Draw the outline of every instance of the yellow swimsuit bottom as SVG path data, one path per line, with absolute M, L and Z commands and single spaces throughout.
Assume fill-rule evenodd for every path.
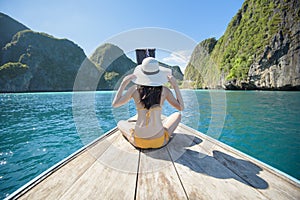
M 166 145 L 169 140 L 169 135 L 167 131 L 165 130 L 163 135 L 161 137 L 157 138 L 150 139 L 140 138 L 136 136 L 135 135 L 134 129 L 131 129 L 131 134 L 133 134 L 134 140 L 134 144 L 136 147 L 143 148 L 159 148 L 163 146 L 165 143 Z M 166 143 L 165 142 L 166 140 Z

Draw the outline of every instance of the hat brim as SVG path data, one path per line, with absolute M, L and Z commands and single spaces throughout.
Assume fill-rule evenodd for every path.
M 138 85 L 155 86 L 161 86 L 168 82 L 168 78 L 167 77 L 168 75 L 172 75 L 172 70 L 168 68 L 160 66 L 159 67 L 159 72 L 155 74 L 149 75 L 145 74 L 142 70 L 141 65 L 138 65 L 135 69 L 133 73 L 137 78 L 131 81 L 134 83 Z

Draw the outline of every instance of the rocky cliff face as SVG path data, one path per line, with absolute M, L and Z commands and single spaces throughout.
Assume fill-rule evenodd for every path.
M 132 72 L 136 65 L 131 59 L 129 59 L 121 49 L 115 45 L 106 43 L 98 47 L 89 59 L 97 66 L 105 70 L 102 75 L 100 79 L 100 82 L 104 83 L 104 82 L 108 83 L 106 85 L 102 84 L 99 85 L 98 89 L 113 89 L 117 87 L 118 87 L 119 83 L 124 75 L 129 73 Z
M 218 73 L 213 73 L 219 69 L 214 70 L 211 68 L 216 67 L 210 63 L 210 57 L 211 53 L 215 46 L 217 42 L 218 41 L 214 38 L 210 38 L 203 41 L 196 46 L 191 56 L 191 58 L 186 68 L 184 76 L 184 79 L 186 83 L 190 83 L 188 87 L 195 88 L 215 88 L 217 84 L 212 80 L 218 79 Z
M 261 89 L 281 89 L 285 90 L 300 89 L 300 17 L 300 1 L 291 1 L 286 4 L 286 10 L 280 14 L 281 18 L 281 22 L 279 31 L 273 36 L 269 44 L 265 47 L 264 51 L 260 56 L 257 61 L 251 65 L 249 71 L 248 76 L 249 85 L 246 85 L 246 87 L 253 87 Z
M 101 88 L 107 89 L 108 85 L 107 81 L 99 80 L 104 70 L 97 66 L 87 58 L 82 49 L 77 45 L 66 39 L 58 39 L 44 33 L 40 33 L 29 30 L 28 28 L 4 14 L 0 13 L 0 44 L 3 44 L 0 56 L 0 92 L 28 92 L 51 91 L 56 91 L 89 90 L 95 90 Z M 79 71 L 82 76 L 77 80 L 75 89 L 74 87 L 75 81 Z
M 159 63 L 160 65 L 164 67 L 168 68 L 172 70 L 172 75 L 178 80 L 182 81 L 184 76 L 179 66 L 175 65 L 176 66 L 171 66 L 167 64 L 160 62 Z
M 280 90 L 299 90 L 300 84 L 299 78 L 300 76 L 300 52 L 300 44 L 299 40 L 300 36 L 300 2 L 296 0 L 246 0 L 242 7 L 230 22 L 223 36 L 217 42 L 212 51 L 206 58 L 216 65 L 219 70 L 218 74 L 219 84 L 214 87 L 222 87 L 226 89 L 257 89 Z M 208 69 L 212 66 L 200 66 Z M 196 68 L 198 63 L 204 63 L 196 60 Z M 210 82 L 207 78 L 205 81 Z
M 18 32 L 24 30 L 28 30 L 30 29 L 8 16 L 2 13 L 0 13 L 0 28 L 1 26 L 0 33 L 0 49 L 2 49 L 6 44 L 10 42 L 13 36 Z
M 19 32 L 13 37 L 12 41 L 5 46 L 2 50 L 2 55 L 0 71 L 0 90 L 3 92 L 39 91 L 68 91 L 72 90 L 75 78 L 78 70 L 85 57 L 83 50 L 71 41 L 64 39 L 60 40 L 43 33 L 39 33 L 29 30 Z M 15 73 L 14 77 L 5 75 Z M 16 73 L 21 71 L 22 68 L 22 73 Z

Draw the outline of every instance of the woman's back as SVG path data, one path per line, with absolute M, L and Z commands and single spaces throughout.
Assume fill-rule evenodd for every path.
M 161 86 L 156 95 L 158 95 L 157 102 L 153 103 L 149 109 L 145 107 L 145 106 L 141 101 L 141 97 L 145 94 L 141 94 L 139 88 L 137 88 L 137 92 L 136 95 L 133 95 L 136 105 L 138 118 L 135 127 L 135 132 L 136 136 L 143 138 L 151 138 L 154 136 L 159 136 L 163 134 L 164 130 L 161 118 L 162 110 L 162 106 L 164 102 L 165 98 L 165 94 L 164 94 L 166 89 L 162 87 Z
M 160 132 L 163 133 L 163 125 L 161 119 L 161 107 L 159 106 L 154 106 L 156 107 L 152 107 L 149 109 L 141 109 L 137 110 L 138 118 L 135 126 L 135 130 L 136 136 L 143 138 L 150 138 L 156 135 L 159 136 L 161 135 Z

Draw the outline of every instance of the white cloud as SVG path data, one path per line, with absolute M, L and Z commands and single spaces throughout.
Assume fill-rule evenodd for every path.
M 169 56 L 162 58 L 162 61 L 167 64 L 170 65 L 178 65 L 181 69 L 181 70 L 184 74 L 184 71 L 190 59 L 192 53 L 191 50 L 183 50 L 176 52 L 172 52 Z

